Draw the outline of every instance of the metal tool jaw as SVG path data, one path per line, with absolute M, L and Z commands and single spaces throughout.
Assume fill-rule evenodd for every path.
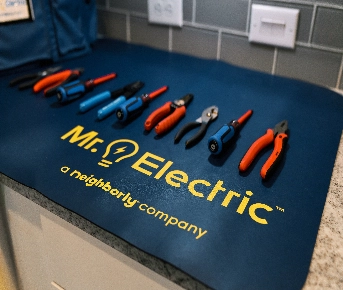
M 278 134 L 285 133 L 288 129 L 288 121 L 286 120 L 284 120 L 282 121 L 276 125 L 275 126 L 273 130 L 274 135 L 274 139 Z
M 218 117 L 218 114 L 219 110 L 217 106 L 213 106 L 206 108 L 202 113 L 201 117 L 200 117 L 195 121 L 197 122 L 201 124 L 201 123 L 205 123 L 206 124 L 214 120 Z

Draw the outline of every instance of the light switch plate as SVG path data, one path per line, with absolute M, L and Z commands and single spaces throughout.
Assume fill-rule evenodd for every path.
M 148 0 L 148 18 L 149 22 L 154 23 L 182 27 L 183 23 L 183 0 Z
M 295 9 L 263 5 L 253 3 L 251 13 L 251 19 L 249 37 L 249 41 L 289 48 L 294 48 L 296 36 L 299 14 L 299 9 Z

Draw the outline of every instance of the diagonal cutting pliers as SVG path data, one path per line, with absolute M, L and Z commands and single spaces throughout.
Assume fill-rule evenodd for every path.
M 10 86 L 14 86 L 18 85 L 18 89 L 21 90 L 26 89 L 32 87 L 39 81 L 45 77 L 57 72 L 58 71 L 63 67 L 60 66 L 56 66 L 58 67 L 51 67 L 47 69 L 34 73 L 26 74 L 18 77 L 10 81 Z
M 44 95 L 47 97 L 57 94 L 57 90 L 58 86 L 64 85 L 79 78 L 79 76 L 83 73 L 84 69 L 83 68 L 79 68 L 77 69 L 68 69 L 58 72 L 52 74 L 47 76 L 35 83 L 33 87 L 33 91 L 36 93 L 40 92 L 40 91 L 44 90 Z
M 181 128 L 175 136 L 174 139 L 174 143 L 178 143 L 185 134 L 191 130 L 199 126 L 200 126 L 200 128 L 196 134 L 186 141 L 185 146 L 187 148 L 189 148 L 193 146 L 201 140 L 204 136 L 210 123 L 215 120 L 218 116 L 218 112 L 219 110 L 217 106 L 210 106 L 203 111 L 201 117 L 200 117 L 194 121 L 186 124 Z
M 155 126 L 155 132 L 159 135 L 165 133 L 175 126 L 186 114 L 186 108 L 193 98 L 193 94 L 187 94 L 181 98 L 172 102 L 170 101 L 164 104 L 164 105 L 152 112 L 146 120 L 144 126 L 145 130 L 150 131 Z
M 250 147 L 240 162 L 239 166 L 239 170 L 242 172 L 246 171 L 261 150 L 274 142 L 274 148 L 271 154 L 267 160 L 264 164 L 260 172 L 261 177 L 265 180 L 269 178 L 275 170 L 277 166 L 280 162 L 285 152 L 286 145 L 288 140 L 288 133 L 287 135 L 288 128 L 288 124 L 287 120 L 283 120 L 283 121 L 277 124 L 274 129 L 267 129 L 266 133 L 255 141 Z

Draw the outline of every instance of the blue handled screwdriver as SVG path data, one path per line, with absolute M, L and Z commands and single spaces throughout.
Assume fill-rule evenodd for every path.
M 135 95 L 144 85 L 144 83 L 140 81 L 136 81 L 125 86 L 124 87 L 111 92 L 109 91 L 105 91 L 92 97 L 85 101 L 80 104 L 79 110 L 83 113 L 108 100 L 113 99 L 115 100 L 98 111 L 98 119 L 102 119 L 107 116 L 111 113 L 115 111 L 119 106 L 122 103 L 129 98 Z
M 96 86 L 103 83 L 116 77 L 116 73 L 110 73 L 110 74 L 100 77 L 93 79 L 88 80 L 84 82 L 78 80 L 73 82 L 71 82 L 57 88 L 57 90 L 56 88 L 58 101 L 62 103 L 65 103 L 70 101 L 81 97 L 88 92 L 92 91 L 94 88 Z
M 142 96 L 129 99 L 127 101 L 120 105 L 120 106 L 116 111 L 116 115 L 118 119 L 120 122 L 124 122 L 132 118 L 133 118 L 144 110 L 148 105 L 151 101 L 153 99 L 158 96 L 164 92 L 168 89 L 168 86 L 164 86 L 154 91 L 149 94 L 143 94 Z
M 223 151 L 223 146 L 229 142 L 235 135 L 237 135 L 241 125 L 249 119 L 253 112 L 252 110 L 249 110 L 237 120 L 234 120 L 229 123 L 222 126 L 214 135 L 209 138 L 208 143 L 208 147 L 209 151 L 213 154 L 218 154 Z

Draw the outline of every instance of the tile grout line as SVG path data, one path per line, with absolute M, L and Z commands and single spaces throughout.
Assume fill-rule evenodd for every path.
M 127 42 L 130 43 L 131 41 L 131 27 L 130 23 L 131 25 L 130 13 L 127 13 L 126 16 L 126 32 Z
M 343 53 L 342 55 L 341 64 L 339 69 L 337 81 L 336 85 L 336 89 L 340 90 L 338 89 L 340 89 L 340 84 L 342 79 L 343 69 Z
M 191 22 L 194 23 L 195 23 L 196 17 L 196 0 L 193 0 L 192 5 L 193 3 L 192 8 L 192 18 Z
M 169 26 L 168 37 L 168 51 L 171 52 L 172 52 L 172 44 L 173 38 L 172 40 L 173 33 L 172 33 L 173 31 L 171 26 Z
M 309 35 L 308 43 L 311 44 L 313 36 L 314 26 L 315 21 L 317 13 L 317 4 L 314 4 L 313 8 L 313 12 L 311 22 L 310 28 Z
M 275 46 L 273 58 L 273 62 L 271 74 L 274 75 L 275 75 L 276 71 L 276 67 L 278 52 L 278 48 L 276 47 Z
M 220 60 L 221 52 L 221 46 L 222 36 L 222 32 L 219 28 L 218 34 L 217 49 L 217 53 L 216 60 Z

